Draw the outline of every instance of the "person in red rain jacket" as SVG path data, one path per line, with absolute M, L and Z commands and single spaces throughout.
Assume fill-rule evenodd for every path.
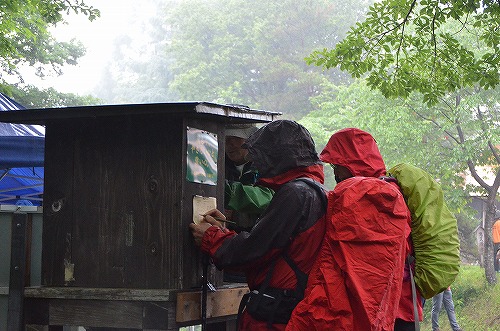
M 323 167 L 315 150 L 314 142 L 309 133 L 304 127 L 293 121 L 279 120 L 270 123 L 261 128 L 246 140 L 244 147 L 248 149 L 248 155 L 258 171 L 260 177 L 257 184 L 271 188 L 275 193 L 267 209 L 263 212 L 250 232 L 243 231 L 239 233 L 226 229 L 211 216 L 222 217 L 222 213 L 216 209 L 208 213 L 200 225 L 189 224 L 196 243 L 201 244 L 201 250 L 208 254 L 219 269 L 241 271 L 245 273 L 250 292 L 250 297 L 245 297 L 242 304 L 247 304 L 239 320 L 239 330 L 284 330 L 292 310 L 302 297 L 307 281 L 307 276 L 318 253 L 325 231 L 326 194 L 319 183 L 323 183 L 324 179 Z
M 390 331 L 395 330 L 395 319 L 402 317 L 407 321 L 413 320 L 413 301 L 407 302 L 402 297 L 411 292 L 411 285 L 409 281 L 404 280 L 405 259 L 411 250 L 410 233 L 410 213 L 397 183 L 379 178 L 386 175 L 385 165 L 374 138 L 368 133 L 355 128 L 347 128 L 333 134 L 320 156 L 321 160 L 333 166 L 337 185 L 329 194 L 327 212 L 327 228 L 322 248 L 310 274 L 304 298 L 296 307 L 287 326 L 286 331 L 305 330 L 339 330 L 358 331 L 381 330 Z

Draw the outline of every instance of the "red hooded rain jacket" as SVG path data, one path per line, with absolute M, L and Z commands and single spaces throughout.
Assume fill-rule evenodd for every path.
M 367 133 L 358 129 L 345 129 L 334 134 L 321 154 L 322 161 L 347 167 L 354 176 L 339 183 L 329 195 L 328 200 L 326 234 L 318 257 L 311 271 L 304 299 L 296 306 L 286 330 L 341 330 L 356 331 L 379 330 L 393 331 L 395 318 L 399 316 L 399 303 L 402 291 L 405 259 L 410 250 L 409 238 L 410 230 L 410 213 L 397 184 L 378 179 L 386 174 L 385 165 L 374 139 Z

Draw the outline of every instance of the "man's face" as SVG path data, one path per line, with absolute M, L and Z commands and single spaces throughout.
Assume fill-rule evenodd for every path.
M 336 182 L 339 183 L 344 180 L 349 178 L 353 177 L 353 176 L 349 170 L 345 167 L 337 165 L 332 165 L 334 172 Z
M 248 153 L 247 149 L 242 148 L 242 146 L 245 141 L 245 139 L 238 137 L 230 136 L 226 136 L 226 147 L 225 151 L 230 160 L 232 160 L 236 165 L 240 165 L 246 163 L 245 157 Z

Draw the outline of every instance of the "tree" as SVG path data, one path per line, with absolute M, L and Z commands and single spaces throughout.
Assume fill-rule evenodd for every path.
M 14 86 L 9 86 L 10 96 L 15 100 L 27 108 L 43 108 L 62 107 L 79 106 L 101 104 L 101 100 L 91 96 L 81 96 L 71 93 L 65 93 L 59 92 L 52 88 L 42 89 L 42 90 L 32 85 L 28 85 L 21 88 Z
M 462 0 L 456 1 L 434 0 L 383 0 L 370 7 L 366 20 L 352 28 L 346 37 L 332 49 L 315 50 L 308 59 L 308 62 L 328 68 L 340 67 L 358 78 L 366 74 L 369 86 L 379 89 L 387 97 L 408 97 L 413 90 L 421 93 L 424 101 L 430 105 L 438 102 L 440 98 L 451 92 L 468 87 L 478 86 L 485 89 L 494 87 L 499 84 L 500 40 L 500 3 L 496 0 Z M 481 51 L 477 51 L 478 43 Z
M 288 118 L 299 118 L 313 110 L 308 98 L 317 95 L 319 87 L 325 79 L 331 79 L 337 82 L 347 81 L 347 77 L 339 71 L 322 72 L 319 68 L 307 66 L 303 58 L 316 46 L 332 47 L 345 34 L 349 26 L 362 16 L 369 2 L 362 0 L 348 2 L 335 0 L 305 1 L 285 0 L 281 2 L 232 0 L 186 0 L 173 7 L 167 12 L 166 25 L 171 31 L 171 39 L 168 44 L 168 55 L 175 60 L 171 69 L 175 75 L 170 87 L 178 92 L 182 99 L 244 104 L 251 107 L 283 112 Z
M 7 86 L 6 78 L 16 77 L 20 83 L 24 82 L 19 69 L 21 65 L 28 65 L 34 69 L 37 75 L 44 76 L 51 72 L 61 75 L 63 65 L 67 64 L 74 65 L 85 52 L 83 45 L 75 41 L 67 42 L 58 42 L 51 35 L 48 28 L 64 21 L 62 14 L 72 12 L 85 15 L 92 21 L 100 15 L 99 11 L 93 7 L 87 5 L 81 0 L 34 0 L 30 1 L 20 0 L 8 0 L 0 2 L 0 85 Z
M 325 49 L 313 52 L 307 62 L 328 68 L 339 66 L 356 77 L 367 76 L 368 85 L 381 91 L 385 97 L 421 98 L 428 105 L 416 107 L 411 111 L 434 125 L 447 141 L 443 146 L 450 149 L 454 172 L 459 175 L 467 168 L 485 195 L 487 209 L 485 222 L 486 240 L 485 255 L 486 263 L 485 273 L 489 283 L 496 283 L 496 274 L 493 269 L 493 254 L 491 242 L 491 227 L 494 217 L 500 183 L 500 131 L 498 90 L 489 97 L 484 90 L 495 88 L 499 84 L 500 40 L 500 3 L 495 0 L 476 1 L 472 0 L 460 1 L 424 0 L 420 2 L 413 0 L 385 0 L 370 7 L 366 20 L 352 28 L 347 37 L 331 50 Z M 483 166 L 494 172 L 494 181 L 490 184 L 480 175 L 478 169 Z
M 500 183 L 500 161 L 499 157 L 500 139 L 500 90 L 461 89 L 440 98 L 438 103 L 431 107 L 421 103 L 422 95 L 413 92 L 407 99 L 386 99 L 379 90 L 370 90 L 366 81 L 359 80 L 349 86 L 337 86 L 329 84 L 323 88 L 324 92 L 314 99 L 317 110 L 311 113 L 301 121 L 312 133 L 318 145 L 323 146 L 332 133 L 344 127 L 358 127 L 373 134 L 389 167 L 401 162 L 411 163 L 426 170 L 439 180 L 445 191 L 447 202 L 455 212 L 464 214 L 468 195 L 475 194 L 484 197 L 487 212 L 485 220 L 486 239 L 485 260 L 485 274 L 490 283 L 496 282 L 496 275 L 493 269 L 493 247 L 491 237 L 491 231 L 496 205 L 498 205 L 498 190 Z M 473 177 L 476 184 L 472 185 L 465 182 L 464 177 L 467 173 Z M 458 228 L 464 230 L 471 229 L 470 223 L 461 223 Z
M 357 80 L 349 85 L 336 85 L 329 82 L 322 85 L 322 92 L 312 100 L 315 110 L 299 121 L 311 131 L 319 150 L 325 145 L 330 137 L 335 131 L 348 127 L 357 127 L 371 133 L 376 139 L 386 163 L 389 168 L 401 162 L 405 162 L 420 166 L 436 175 L 442 176 L 449 168 L 440 160 L 427 158 L 428 154 L 435 155 L 442 152 L 439 135 L 433 127 L 419 118 L 416 114 L 408 111 L 408 107 L 404 101 L 385 98 L 378 90 L 370 90 L 365 80 Z

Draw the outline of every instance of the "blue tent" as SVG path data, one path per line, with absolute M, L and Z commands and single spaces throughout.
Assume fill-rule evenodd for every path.
M 30 125 L 7 123 L 0 123 L 0 204 L 34 205 L 38 206 L 42 204 L 43 188 L 44 144 L 44 127 L 37 125 Z M 26 108 L 21 105 L 10 98 L 0 93 L 0 111 L 19 111 Z

